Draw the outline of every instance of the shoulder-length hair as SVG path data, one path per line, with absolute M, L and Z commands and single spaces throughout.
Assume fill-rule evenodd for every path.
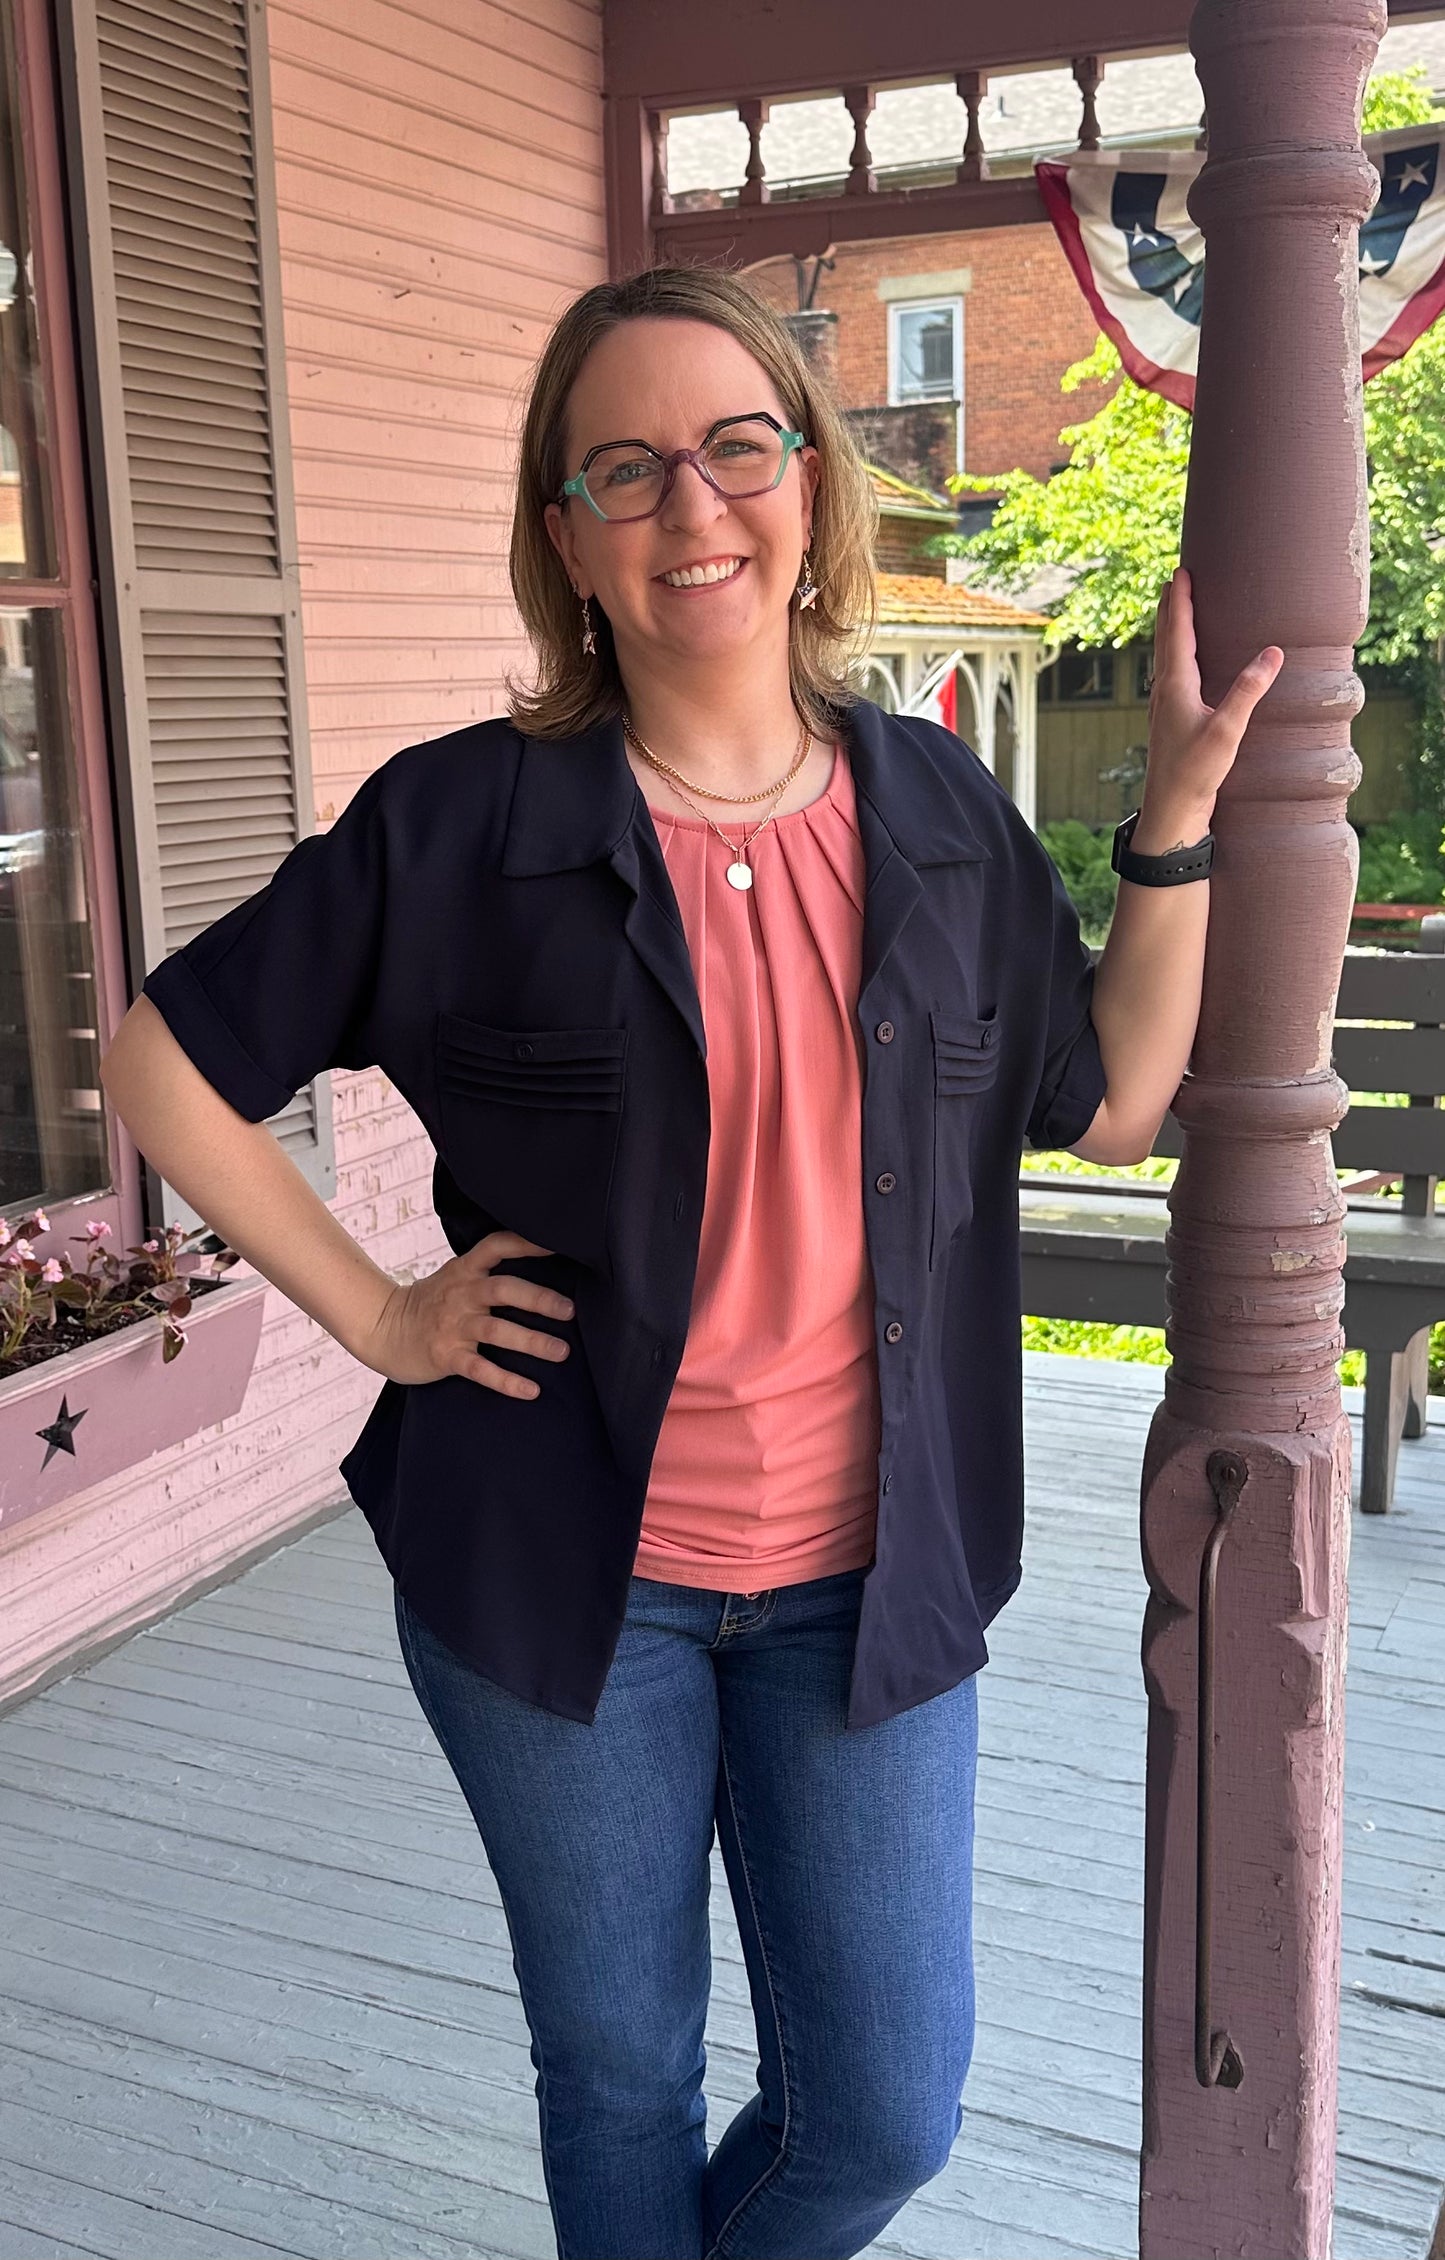
M 819 475 L 810 552 L 818 596 L 808 610 L 790 609 L 790 672 L 794 703 L 816 733 L 827 735 L 857 695 L 847 678 L 874 625 L 876 606 L 873 554 L 878 508 L 862 461 L 828 389 L 805 360 L 783 320 L 736 275 L 713 267 L 660 267 L 592 287 L 568 306 L 552 329 L 534 374 L 523 427 L 509 560 L 512 589 L 536 656 L 535 680 L 528 686 L 508 677 L 509 713 L 532 736 L 557 739 L 590 729 L 621 712 L 624 697 L 610 626 L 595 599 L 596 657 L 582 654 L 580 606 L 543 520 L 545 505 L 557 499 L 566 477 L 567 406 L 575 380 L 591 348 L 612 329 L 631 318 L 666 316 L 709 322 L 737 339 L 770 376 L 790 422 L 817 451 Z

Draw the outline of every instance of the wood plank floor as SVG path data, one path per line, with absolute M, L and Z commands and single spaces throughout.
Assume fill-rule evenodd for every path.
M 421 1719 L 396 1652 L 387 1581 L 359 1515 L 347 1512 L 0 1719 L 0 2260 L 103 2254 L 137 2260 L 508 2260 L 550 2256 L 527 2043 L 497 1898 L 460 1796 Z M 949 2166 L 870 2249 L 905 2260 L 1126 2260 L 1135 2253 L 1143 1711 L 1138 1666 L 1137 1466 L 1160 1377 L 1150 1369 L 1028 1356 L 1029 1574 L 993 1633 L 994 1660 L 984 1675 L 977 1908 L 980 2026 L 964 2128 Z M 1437 1399 L 1429 1436 L 1402 1449 L 1397 1514 L 1354 1526 L 1338 2260 L 1426 2260 L 1445 2182 L 1445 1408 Z M 716 1979 L 708 2036 L 712 2136 L 751 2090 L 755 2057 L 741 1955 L 719 1866 L 714 1891 Z

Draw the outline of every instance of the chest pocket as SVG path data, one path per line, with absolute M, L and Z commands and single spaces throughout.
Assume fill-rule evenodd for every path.
M 501 1224 L 553 1251 L 598 1265 L 605 1257 L 607 1214 L 622 1113 L 627 1030 L 621 1028 L 502 1030 L 443 1013 L 437 1025 L 437 1071 L 443 1159 L 460 1188 Z
M 932 1270 L 946 1253 L 950 1240 L 971 1219 L 973 1208 L 971 1153 L 974 1127 L 983 1097 L 997 1079 L 1001 1027 L 996 1013 L 986 1018 L 936 1011 L 930 1014 L 934 1065 L 934 1191 L 929 1263 Z

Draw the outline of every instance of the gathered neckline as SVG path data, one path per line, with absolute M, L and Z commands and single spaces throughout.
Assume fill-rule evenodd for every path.
M 779 828 L 810 816 L 835 800 L 844 758 L 842 744 L 835 741 L 832 765 L 826 787 L 814 800 L 802 807 L 772 818 L 758 837 L 760 841 Z M 655 808 L 646 803 L 654 821 L 701 832 L 711 831 L 705 818 Z M 733 829 L 745 835 L 758 820 L 755 816 L 716 819 L 722 830 Z

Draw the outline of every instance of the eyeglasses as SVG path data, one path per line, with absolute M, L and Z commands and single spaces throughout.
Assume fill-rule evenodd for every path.
M 780 483 L 793 452 L 806 444 L 801 433 L 783 428 L 771 414 L 760 412 L 721 419 L 711 427 L 698 449 L 680 449 L 665 456 L 640 439 L 605 443 L 590 450 L 577 474 L 565 481 L 557 502 L 578 495 L 600 519 L 613 523 L 652 517 L 663 507 L 682 463 L 691 463 L 708 484 L 727 499 L 740 499 L 770 491 Z

